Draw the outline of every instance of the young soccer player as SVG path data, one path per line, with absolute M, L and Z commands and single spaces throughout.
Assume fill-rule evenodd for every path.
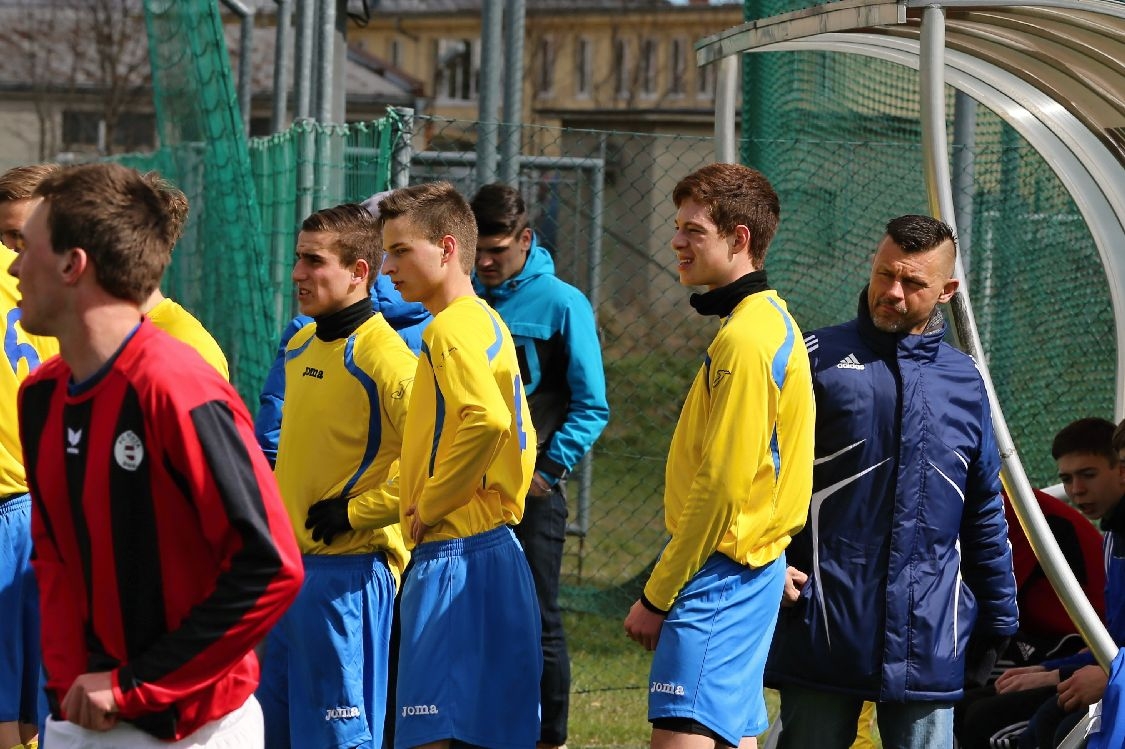
M 711 164 L 685 177 L 675 186 L 676 229 L 672 242 L 681 284 L 706 287 L 707 292 L 693 295 L 690 302 L 699 314 L 719 316 L 722 324 L 690 389 L 670 445 L 666 471 L 664 506 L 670 541 L 624 623 L 627 635 L 649 650 L 654 650 L 648 710 L 654 748 L 752 746 L 767 724 L 763 690 L 763 673 L 785 580 L 784 548 L 804 523 L 809 504 L 812 478 L 814 412 L 809 361 L 799 330 L 780 296 L 768 286 L 763 261 L 779 221 L 779 200 L 763 174 L 742 165 Z
M 4 612 L 4 637 L 0 643 L 0 745 L 6 749 L 32 745 L 37 732 L 40 660 L 38 595 L 30 562 L 32 542 L 30 528 L 31 508 L 18 433 L 16 402 L 20 382 L 43 361 L 57 353 L 57 340 L 26 335 L 20 324 L 19 298 L 15 279 L 5 272 L 0 277 L 0 328 L 3 334 L 6 365 L 0 365 L 0 551 L 0 611 Z M 15 252 L 0 243 L 0 266 L 6 271 L 16 257 Z
M 415 550 L 403 589 L 395 747 L 449 747 L 453 741 L 498 749 L 530 749 L 539 736 L 538 700 L 541 670 L 540 619 L 530 568 L 510 527 L 520 520 L 534 469 L 536 437 L 524 395 L 513 340 L 498 314 L 474 294 L 470 276 L 474 265 L 477 231 L 471 208 L 449 183 L 440 182 L 400 189 L 379 203 L 386 255 L 383 268 L 405 300 L 422 302 L 435 317 L 425 331 L 403 441 L 400 487 L 403 530 Z
M 313 213 L 301 224 L 292 276 L 301 313 L 313 319 L 289 341 L 285 357 L 284 416 L 275 471 L 303 556 L 307 577 L 300 596 L 267 638 L 260 697 L 266 721 L 267 745 L 273 749 L 288 747 L 382 747 L 390 636 L 395 589 L 407 556 L 399 528 L 397 496 L 387 499 L 381 488 L 400 453 L 407 404 L 418 361 L 400 337 L 371 305 L 369 291 L 378 270 L 379 231 L 375 219 L 360 204 L 345 204 Z
M 50 712 L 44 743 L 52 749 L 162 747 L 198 747 L 263 746 L 261 712 L 252 696 L 259 677 L 253 649 L 298 593 L 302 575 L 295 539 L 267 461 L 255 445 L 250 417 L 234 389 L 192 349 L 159 330 L 141 314 L 140 306 L 156 287 L 169 260 L 173 230 L 163 199 L 136 171 L 114 164 L 92 164 L 63 169 L 36 188 L 41 199 L 24 228 L 25 248 L 9 270 L 20 282 L 22 323 L 29 332 L 58 337 L 61 354 L 31 374 L 20 389 L 20 430 L 32 499 L 33 564 L 41 594 L 43 659 Z

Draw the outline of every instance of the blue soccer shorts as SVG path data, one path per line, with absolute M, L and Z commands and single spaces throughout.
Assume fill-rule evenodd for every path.
M 260 684 L 256 694 L 264 716 L 266 744 L 270 749 L 348 747 L 380 749 L 386 709 L 390 635 L 396 587 L 384 553 L 352 555 L 303 555 L 305 579 L 298 597 L 266 638 Z
M 786 569 L 784 556 L 759 569 L 738 564 L 716 552 L 684 587 L 663 624 L 652 663 L 649 688 L 649 721 L 665 718 L 690 718 L 706 726 L 735 747 L 743 736 L 756 736 L 768 727 L 763 688 L 764 667 L 778 616 Z
M 29 496 L 25 494 L 0 502 L 0 611 L 3 617 L 3 636 L 0 640 L 0 722 L 20 721 L 32 725 L 38 723 L 38 707 L 40 664 L 38 590 L 30 562 L 32 543 L 30 526 L 31 504 Z
M 401 599 L 401 634 L 395 738 L 395 749 L 403 749 L 446 739 L 492 749 L 531 749 L 539 737 L 539 697 L 542 666 L 540 614 L 531 573 L 523 551 L 508 525 L 463 539 L 425 543 L 415 548 Z

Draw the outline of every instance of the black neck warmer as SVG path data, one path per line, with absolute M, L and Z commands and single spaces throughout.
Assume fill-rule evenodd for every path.
M 365 298 L 335 312 L 319 317 L 314 318 L 317 325 L 315 336 L 323 341 L 332 341 L 347 337 L 371 317 L 375 314 L 370 297 Z
M 699 314 L 707 316 L 712 315 L 727 317 L 741 301 L 749 295 L 769 289 L 765 269 L 749 273 L 729 284 L 704 293 L 692 294 L 689 300 L 690 304 Z

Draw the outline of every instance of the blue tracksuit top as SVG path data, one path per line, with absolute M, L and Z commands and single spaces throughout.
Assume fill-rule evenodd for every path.
M 514 339 L 529 406 L 539 441 L 536 468 L 552 484 L 570 471 L 592 446 L 607 424 L 609 415 L 601 350 L 591 305 L 579 290 L 557 278 L 551 256 L 534 237 L 524 268 L 516 275 L 491 289 L 485 288 L 474 275 L 474 286 L 478 294 L 496 310 L 507 325 Z
M 924 334 L 889 334 L 874 328 L 863 291 L 856 320 L 813 332 L 805 338 L 812 366 L 816 413 L 814 479 L 808 522 L 786 551 L 788 563 L 810 575 L 795 607 L 782 609 L 767 665 L 767 684 L 793 684 L 880 701 L 954 701 L 962 696 L 967 642 L 974 625 L 987 635 L 1009 636 L 1017 630 L 1016 587 L 1000 489 L 998 456 L 984 384 L 971 358 L 942 341 L 945 328 L 939 313 Z

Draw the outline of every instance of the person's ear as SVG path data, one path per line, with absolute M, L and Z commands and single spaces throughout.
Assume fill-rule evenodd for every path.
M 959 286 L 959 280 L 955 278 L 950 278 L 945 282 L 941 293 L 938 298 L 938 303 L 948 303 L 956 292 Z
M 732 236 L 733 240 L 731 250 L 733 255 L 741 252 L 745 252 L 749 253 L 750 249 L 750 233 L 747 226 L 739 224 L 735 226 Z
M 59 255 L 59 268 L 63 281 L 68 285 L 74 285 L 83 274 L 89 265 L 89 256 L 83 248 L 72 248 Z
M 353 266 L 352 279 L 353 283 L 365 283 L 370 275 L 371 267 L 367 260 L 361 258 L 356 260 L 354 267 Z
M 442 253 L 441 257 L 442 265 L 454 259 L 457 251 L 457 240 L 451 235 L 447 234 L 442 237 L 441 241 Z
M 529 251 L 532 243 L 533 232 L 529 227 L 525 227 L 520 234 L 518 238 L 518 242 L 521 252 L 525 253 Z

